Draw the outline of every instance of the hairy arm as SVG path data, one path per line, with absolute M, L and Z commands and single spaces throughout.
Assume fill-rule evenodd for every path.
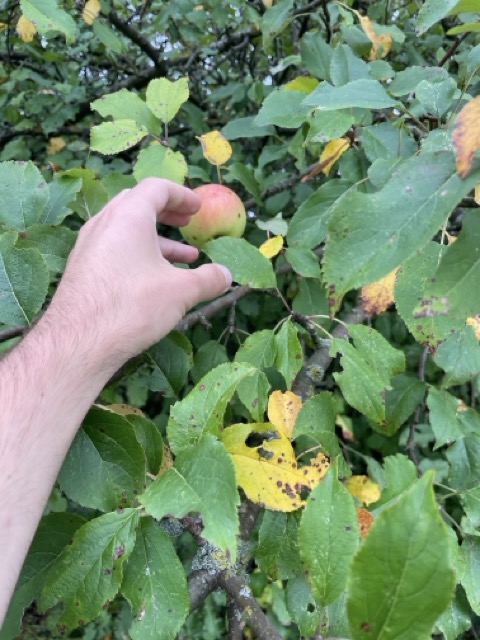
M 74 436 L 87 411 L 110 377 L 127 359 L 143 350 L 166 335 L 193 305 L 221 294 L 231 283 L 230 274 L 217 265 L 207 265 L 191 270 L 176 268 L 170 261 L 192 262 L 198 255 L 197 249 L 157 237 L 156 224 L 158 220 L 170 224 L 186 224 L 199 205 L 198 197 L 187 189 L 163 180 L 147 179 L 133 189 L 121 193 L 100 213 L 82 228 L 59 287 L 47 311 L 19 345 L 0 361 L 0 546 L 2 557 L 0 576 L 0 627 L 22 565 L 55 479 Z

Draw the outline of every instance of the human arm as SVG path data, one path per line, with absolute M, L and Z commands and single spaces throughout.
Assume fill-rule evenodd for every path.
M 199 198 L 191 191 L 173 183 L 152 178 L 118 195 L 96 216 L 84 225 L 69 259 L 65 273 L 47 311 L 19 345 L 0 361 L 0 548 L 2 556 L 2 569 L 0 573 L 0 627 L 2 622 L 26 553 L 61 465 L 76 432 L 87 411 L 113 373 L 126 361 L 166 335 L 181 319 L 187 310 L 199 302 L 222 294 L 232 282 L 228 272 L 218 265 L 206 265 L 190 270 L 175 267 L 168 261 L 193 262 L 198 256 L 197 249 L 156 236 L 156 221 L 177 225 L 185 224 L 200 205 Z

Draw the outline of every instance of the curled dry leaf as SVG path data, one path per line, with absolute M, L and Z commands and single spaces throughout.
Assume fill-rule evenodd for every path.
M 374 521 L 374 517 L 371 512 L 364 508 L 361 507 L 356 509 L 360 533 L 362 539 L 365 539 Z
M 458 174 L 464 179 L 470 171 L 475 153 L 480 147 L 480 96 L 477 96 L 465 105 L 460 112 L 456 120 L 453 135 L 453 143 L 456 154 L 456 164 Z

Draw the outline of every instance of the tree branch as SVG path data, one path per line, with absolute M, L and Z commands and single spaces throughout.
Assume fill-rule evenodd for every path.
M 141 50 L 154 64 L 158 72 L 162 75 L 167 75 L 168 68 L 165 62 L 161 57 L 160 51 L 151 44 L 142 34 L 129 24 L 122 19 L 113 9 L 108 14 L 108 19 L 118 30 L 132 42 L 138 46 Z

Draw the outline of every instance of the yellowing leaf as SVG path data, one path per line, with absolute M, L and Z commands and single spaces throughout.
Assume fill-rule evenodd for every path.
M 474 199 L 476 204 L 480 205 L 480 183 L 475 186 L 474 195 Z
M 322 153 L 318 162 L 310 173 L 302 177 L 301 183 L 306 181 L 322 172 L 326 175 L 328 175 L 333 165 L 350 146 L 350 142 L 348 138 L 342 137 L 344 138 L 334 139 L 327 143 Z
M 453 143 L 456 154 L 456 164 L 458 174 L 464 179 L 470 171 L 474 155 L 480 147 L 480 96 L 477 96 L 465 105 L 460 112 L 456 120 L 453 133 Z
M 113 412 L 119 415 L 130 415 L 132 414 L 140 416 L 145 416 L 145 414 L 138 408 L 122 403 L 116 403 L 108 405 L 102 406 L 102 408 Z
M 7 24 L 3 22 L 0 22 L 0 33 L 7 28 Z
M 16 31 L 23 41 L 27 43 L 32 41 L 34 36 L 38 32 L 35 24 L 23 15 L 19 19 L 16 26 Z
M 292 435 L 298 413 L 302 406 L 302 401 L 296 394 L 290 391 L 282 392 L 277 390 L 270 394 L 267 411 L 268 417 L 271 423 L 275 426 L 277 430 L 291 440 Z
M 294 90 L 301 91 L 305 93 L 310 93 L 318 86 L 319 82 L 317 79 L 311 76 L 300 76 L 295 78 L 283 86 L 282 88 L 288 90 Z
M 265 241 L 259 248 L 259 251 L 267 258 L 272 258 L 276 256 L 281 250 L 283 246 L 283 236 L 274 236 Z
M 161 476 L 173 466 L 173 456 L 171 450 L 165 443 L 163 446 L 163 450 L 162 463 L 157 475 Z
M 363 504 L 367 505 L 377 501 L 380 497 L 380 493 L 381 493 L 379 485 L 366 476 L 362 475 L 353 475 L 345 480 L 345 485 L 349 492 Z
M 268 9 L 268 8 L 272 7 L 273 3 L 273 0 L 261 0 L 263 1 L 263 5 Z
M 374 521 L 374 517 L 371 512 L 361 507 L 356 509 L 357 514 L 357 518 L 361 537 L 364 539 L 368 533 Z
M 232 148 L 230 144 L 219 131 L 213 131 L 198 137 L 202 147 L 204 157 L 212 164 L 219 166 L 227 162 L 230 158 L 232 154 Z
M 82 18 L 88 25 L 92 25 L 95 20 L 98 16 L 100 12 L 101 8 L 100 1 L 98 0 L 87 0 L 82 13 Z
M 225 429 L 222 434 L 222 440 L 234 463 L 237 482 L 251 501 L 262 505 L 269 509 L 287 512 L 294 511 L 306 503 L 301 497 L 301 493 L 304 488 L 314 489 L 329 468 L 329 460 L 324 454 L 320 454 L 308 465 L 299 467 L 291 444 L 287 437 L 275 429 L 274 425 L 267 423 L 263 424 L 236 424 Z
M 473 327 L 477 340 L 480 340 L 480 314 L 475 315 L 477 316 L 467 318 L 466 323 L 466 325 L 471 326 Z
M 377 35 L 374 29 L 374 25 L 370 19 L 366 16 L 363 16 L 354 10 L 358 17 L 363 30 L 372 43 L 372 48 L 369 56 L 371 60 L 377 60 L 379 51 L 381 59 L 382 58 L 387 56 L 391 49 L 392 43 L 392 37 L 386 33 Z
M 366 314 L 371 315 L 377 315 L 385 311 L 390 305 L 394 303 L 394 289 L 398 268 L 391 272 L 379 280 L 363 287 L 361 293 L 362 305 Z
M 51 137 L 48 142 L 47 149 L 47 155 L 53 155 L 57 153 L 63 149 L 66 145 L 65 140 L 61 137 Z

